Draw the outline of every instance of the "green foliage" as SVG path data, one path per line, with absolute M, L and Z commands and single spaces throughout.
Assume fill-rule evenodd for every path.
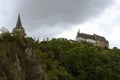
M 65 39 L 51 39 L 53 40 L 41 42 L 39 45 L 39 49 L 38 49 L 40 52 L 38 56 L 41 57 L 38 59 L 40 59 L 43 69 L 45 70 L 48 75 L 52 77 L 51 80 L 115 80 L 113 79 L 119 80 L 120 78 L 120 50 L 115 48 L 114 49 L 102 48 L 95 46 L 89 43 L 85 42 L 82 44 L 75 42 L 71 42 Z M 57 72 L 61 74 L 58 74 L 53 70 L 57 70 L 59 71 Z M 65 71 L 65 75 L 63 72 L 61 71 Z M 57 79 L 56 77 L 57 75 Z
M 32 48 L 32 52 L 40 63 L 42 67 L 44 75 L 41 76 L 43 76 L 47 79 L 52 80 L 120 80 L 120 49 L 119 49 L 115 47 L 113 49 L 103 48 L 98 47 L 86 42 L 82 43 L 83 44 L 76 42 L 72 42 L 66 39 L 62 38 L 58 39 L 54 39 L 47 41 L 43 41 L 39 43 L 40 42 L 35 41 L 30 37 L 22 38 L 18 36 L 11 36 L 11 34 L 7 33 L 0 35 L 0 64 L 5 64 L 1 66 L 5 69 L 0 69 L 0 74 L 2 74 L 3 70 L 6 70 L 6 75 L 10 74 L 11 65 L 16 61 L 14 57 L 17 52 L 20 56 L 24 56 L 22 59 L 22 61 L 24 61 L 26 55 L 22 54 L 25 52 L 25 48 L 27 47 L 31 47 Z M 8 75 L 11 79 L 12 80 L 12 75 Z M 28 66 L 27 64 L 27 67 L 25 66 L 26 69 Z M 25 65 L 24 63 L 23 66 Z
M 13 38 L 9 32 L 5 32 L 7 33 L 2 33 L 0 36 L 0 41 L 9 42 L 13 41 Z

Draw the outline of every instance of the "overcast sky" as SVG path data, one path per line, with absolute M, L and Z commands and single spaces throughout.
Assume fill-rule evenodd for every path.
M 15 27 L 17 19 L 18 13 L 20 13 L 22 21 L 23 26 L 25 29 L 28 36 L 37 37 L 39 37 L 41 41 L 42 40 L 47 37 L 51 38 L 55 37 L 56 38 L 63 37 L 61 38 L 75 39 L 78 29 L 79 28 L 81 32 L 89 34 L 91 34 L 95 33 L 99 35 L 103 36 L 108 40 L 110 44 L 110 48 L 115 47 L 119 47 L 120 49 L 120 0 L 0 0 L 0 27 L 1 27 L 5 26 L 10 32 Z

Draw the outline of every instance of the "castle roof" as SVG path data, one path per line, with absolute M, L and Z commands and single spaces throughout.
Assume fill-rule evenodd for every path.
M 77 33 L 77 37 L 81 37 L 85 39 L 91 39 L 95 40 L 95 37 L 93 35 L 82 33 Z
M 104 41 L 107 40 L 103 37 L 95 34 L 92 36 L 94 36 L 96 40 Z
M 83 33 L 79 33 L 78 31 L 77 36 L 77 37 L 81 37 L 85 39 L 89 39 L 96 40 L 105 41 L 107 40 L 103 37 L 95 34 L 93 35 Z
M 18 20 L 17 18 L 16 28 L 24 28 L 22 26 L 21 17 L 20 19 L 20 14 L 18 14 Z

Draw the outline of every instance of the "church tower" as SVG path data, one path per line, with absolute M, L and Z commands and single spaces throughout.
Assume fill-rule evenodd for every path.
M 18 18 L 17 21 L 16 26 L 13 30 L 12 33 L 13 35 L 17 35 L 23 37 L 27 36 L 26 35 L 24 28 L 23 28 L 20 16 L 20 14 L 18 14 Z

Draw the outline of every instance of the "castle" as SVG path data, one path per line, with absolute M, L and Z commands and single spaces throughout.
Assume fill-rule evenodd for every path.
M 19 13 L 17 21 L 16 26 L 13 30 L 12 33 L 13 35 L 17 35 L 21 37 L 25 37 L 26 35 L 24 28 L 23 28 L 20 16 L 20 15 Z
M 109 47 L 109 42 L 103 37 L 95 34 L 91 35 L 90 34 L 80 33 L 80 30 L 78 30 L 76 38 L 77 43 L 78 42 L 85 42 L 83 41 L 89 42 L 97 46 L 102 47 Z
M 102 47 L 109 47 L 109 42 L 103 37 L 95 34 L 91 35 L 90 34 L 80 33 L 80 30 L 78 30 L 76 38 L 77 43 L 78 42 L 85 42 L 83 41 L 89 42 L 97 46 Z M 17 35 L 21 37 L 25 37 L 26 35 L 24 28 L 23 28 L 20 16 L 19 14 L 18 17 L 16 25 L 12 32 L 13 35 Z M 1 31 L 4 33 L 4 32 L 8 32 L 7 29 L 3 28 L 1 29 L 0 30 Z
M 12 35 L 16 35 L 20 37 L 25 37 L 26 35 L 24 28 L 22 25 L 21 18 L 20 19 L 20 14 L 18 14 L 18 17 L 16 25 L 13 29 L 12 31 Z M 0 30 L 0 35 L 1 33 L 5 33 L 10 32 L 4 27 L 3 26 Z

